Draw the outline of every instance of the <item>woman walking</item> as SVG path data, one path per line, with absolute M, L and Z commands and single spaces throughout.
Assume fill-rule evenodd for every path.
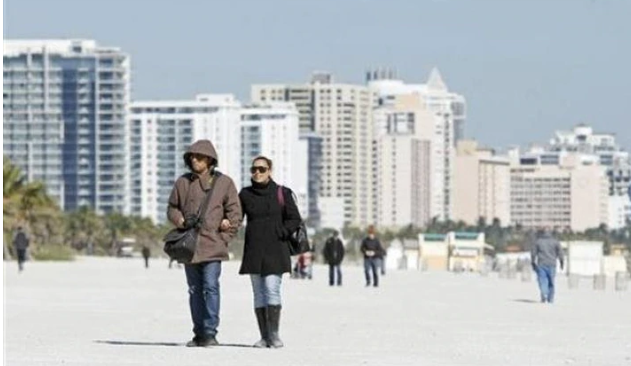
M 299 227 L 301 220 L 291 189 L 276 184 L 271 177 L 272 171 L 272 160 L 263 156 L 259 156 L 253 160 L 251 168 L 251 186 L 243 188 L 239 194 L 244 214 L 247 220 L 243 258 L 239 274 L 250 274 L 254 298 L 254 307 L 261 338 L 254 346 L 261 348 L 267 347 L 276 348 L 283 347 L 283 343 L 279 337 L 279 324 L 282 305 L 281 300 L 281 290 L 282 274 L 291 272 L 291 264 L 289 248 L 287 241 L 288 237 Z

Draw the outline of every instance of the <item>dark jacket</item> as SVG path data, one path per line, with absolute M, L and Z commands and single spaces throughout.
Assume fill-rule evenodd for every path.
M 323 251 L 323 255 L 326 262 L 330 265 L 339 265 L 343 260 L 345 254 L 345 250 L 344 246 L 342 242 L 339 238 L 329 238 L 326 242 Z
M 288 244 L 286 241 L 290 233 L 294 232 L 300 224 L 301 218 L 293 197 L 293 193 L 289 188 L 283 187 L 285 207 L 281 207 L 277 194 L 277 184 L 272 180 L 266 185 L 254 183 L 240 191 L 239 196 L 246 221 L 246 226 L 243 258 L 239 274 L 259 274 L 264 276 L 271 274 L 280 274 L 291 271 L 291 262 Z
M 549 234 L 545 233 L 538 238 L 531 249 L 531 259 L 533 265 L 546 266 L 551 266 L 556 267 L 557 259 L 560 261 L 561 267 L 563 267 L 564 262 L 562 249 L 558 240 L 557 240 Z
M 187 173 L 176 180 L 169 199 L 168 218 L 176 227 L 181 227 L 183 218 L 197 213 L 206 197 L 206 192 L 211 188 L 211 182 L 214 186 L 211 198 L 200 228 L 196 251 L 191 263 L 198 263 L 216 260 L 228 260 L 228 244 L 234 237 L 241 223 L 242 217 L 241 207 L 236 188 L 231 178 L 213 171 L 200 175 L 193 173 Z M 192 152 L 206 155 L 218 161 L 217 154 L 211 142 L 207 140 L 200 140 L 193 144 L 185 155 L 185 161 Z M 221 221 L 225 218 L 228 219 L 232 227 L 227 231 L 219 231 Z
M 373 239 L 366 237 L 362 242 L 360 249 L 365 258 L 383 258 L 385 251 L 380 242 L 376 237 Z M 367 256 L 367 251 L 373 251 L 374 255 L 371 257 Z
M 16 250 L 25 250 L 28 248 L 29 244 L 29 239 L 25 232 L 21 230 L 18 230 L 13 239 L 13 245 Z
M 149 248 L 147 247 L 143 247 L 142 250 L 142 256 L 146 258 L 149 258 L 151 256 L 151 252 Z

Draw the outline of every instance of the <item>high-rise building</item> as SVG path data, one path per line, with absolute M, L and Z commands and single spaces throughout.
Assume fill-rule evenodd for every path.
M 608 219 L 606 223 L 610 229 L 617 229 L 625 226 L 627 220 L 631 218 L 631 200 L 629 196 L 629 191 L 631 184 L 631 164 L 629 152 L 623 150 L 616 142 L 614 134 L 600 134 L 594 133 L 592 128 L 584 124 L 579 124 L 571 131 L 556 131 L 554 136 L 547 144 L 539 146 L 532 146 L 524 152 L 512 151 L 521 164 L 528 165 L 558 165 L 569 156 L 575 156 L 584 163 L 596 164 L 606 168 L 609 185 L 608 190 L 608 204 L 609 210 Z
M 560 229 L 570 229 L 576 231 L 583 231 L 606 223 L 608 219 L 608 181 L 605 168 L 596 164 L 591 164 L 575 154 L 569 154 L 562 159 L 558 165 L 537 165 L 522 161 L 518 162 L 513 161 L 511 167 L 511 204 L 510 217 L 513 224 L 522 226 L 529 229 L 535 229 L 545 227 Z
M 242 186 L 251 185 L 249 169 L 254 158 L 262 155 L 272 160 L 273 164 L 272 171 L 272 176 L 275 182 L 291 188 L 296 195 L 298 205 L 301 216 L 307 217 L 309 204 L 308 197 L 307 142 L 299 140 L 299 127 L 298 112 L 293 103 L 283 102 L 271 102 L 267 103 L 258 103 L 244 106 L 240 111 L 242 143 L 241 147 L 242 157 L 241 165 L 242 169 Z
M 306 216 L 307 224 L 310 227 L 318 229 L 321 227 L 321 210 L 319 206 L 318 198 L 320 190 L 320 176 L 317 174 L 313 174 L 320 172 L 322 168 L 322 138 L 316 132 L 301 132 L 298 138 L 305 143 L 307 147 L 307 163 L 305 167 L 307 172 L 308 186 L 308 204 L 309 202 L 308 212 Z M 338 222 L 343 223 L 343 219 L 341 220 L 333 220 L 333 222 Z
M 429 162 L 432 172 L 431 190 L 432 202 L 440 201 L 440 210 L 431 209 L 431 216 L 442 220 L 450 219 L 452 215 L 453 171 L 454 146 L 456 141 L 462 137 L 460 132 L 455 131 L 463 128 L 465 119 L 465 98 L 457 94 L 449 92 L 437 69 L 433 69 L 426 84 L 406 84 L 402 81 L 394 78 L 395 76 L 393 72 L 380 71 L 369 73 L 367 78 L 368 86 L 378 94 L 378 106 L 387 107 L 392 105 L 398 95 L 416 95 L 420 102 L 423 109 L 427 110 L 435 115 L 434 126 L 431 127 L 434 132 L 431 139 L 431 161 Z
M 330 75 L 317 73 L 310 84 L 298 85 L 252 85 L 252 101 L 257 102 L 286 101 L 295 103 L 300 115 L 301 132 L 316 132 L 322 139 L 322 170 L 318 172 L 310 171 L 309 180 L 320 179 L 320 188 L 319 197 L 341 199 L 344 215 L 344 222 L 339 224 L 340 228 L 344 223 L 365 226 L 373 223 L 373 179 L 367 179 L 367 175 L 372 167 L 372 111 L 376 101 L 375 94 L 366 86 L 335 83 Z M 322 221 L 332 221 L 322 217 Z M 322 215 L 328 214 L 323 210 Z
M 442 215 L 443 199 L 441 194 L 432 195 L 432 191 L 442 193 L 442 189 L 437 189 L 443 182 L 438 170 L 432 169 L 430 163 L 441 150 L 441 143 L 437 149 L 433 138 L 438 117 L 424 107 L 416 94 L 400 95 L 394 97 L 391 104 L 379 107 L 374 113 L 375 158 L 374 169 L 375 188 L 374 193 L 376 222 L 378 226 L 395 230 L 411 224 L 417 227 L 424 227 L 433 217 Z
M 299 124 L 300 132 L 311 132 L 315 131 L 315 111 L 314 90 L 311 84 L 300 84 L 296 85 L 280 84 L 264 84 L 258 85 L 256 84 L 251 86 L 251 100 L 255 103 L 278 102 L 290 102 L 294 103 L 299 113 Z M 327 78 L 313 76 L 313 80 L 321 81 Z
M 165 222 L 168 199 L 174 183 L 177 178 L 188 171 L 183 159 L 183 155 L 192 143 L 200 139 L 208 139 L 214 144 L 218 155 L 218 170 L 230 176 L 238 187 L 242 181 L 241 152 L 241 137 L 240 118 L 241 105 L 232 95 L 212 94 L 199 95 L 193 100 L 169 101 L 137 101 L 132 103 L 130 116 L 131 136 L 131 213 L 137 215 L 150 218 L 155 222 Z
M 402 94 L 418 93 L 422 98 L 423 104 L 429 109 L 447 118 L 453 133 L 453 137 L 451 143 L 455 146 L 458 141 L 464 138 L 464 130 L 466 119 L 466 100 L 462 95 L 449 91 L 447 86 L 443 80 L 441 75 L 437 68 L 433 68 L 425 84 L 407 84 L 397 77 L 397 72 L 387 69 L 379 69 L 366 72 L 366 83 L 378 92 L 380 106 L 381 105 L 392 103 L 395 95 Z
M 485 218 L 488 223 L 495 219 L 499 219 L 502 226 L 510 225 L 510 161 L 508 157 L 496 156 L 493 150 L 479 147 L 477 142 L 472 140 L 460 140 L 457 145 L 454 169 L 453 221 L 463 221 L 470 225 L 476 225 L 481 217 Z
M 126 121 L 130 87 L 130 63 L 129 56 L 117 48 L 98 46 L 94 40 L 9 40 L 3 42 L 3 142 L 4 155 L 22 169 L 29 181 L 38 180 L 44 182 L 48 192 L 64 210 L 73 210 L 85 205 L 103 213 L 128 211 L 127 200 L 129 187 L 128 174 L 129 140 L 128 125 Z

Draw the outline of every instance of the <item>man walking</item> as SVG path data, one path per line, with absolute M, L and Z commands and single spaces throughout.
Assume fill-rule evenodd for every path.
M 145 264 L 145 268 L 149 268 L 149 259 L 151 255 L 151 253 L 150 248 L 146 245 L 144 245 L 142 249 L 142 255 L 144 259 Z
M 333 287 L 335 283 L 340 287 L 342 284 L 342 277 L 341 266 L 345 253 L 345 249 L 343 244 L 339 237 L 339 233 L 335 230 L 332 235 L 326 242 L 323 251 L 324 260 L 329 264 L 329 285 Z M 337 282 L 335 280 L 337 276 Z
M 379 240 L 376 238 L 373 227 L 368 228 L 368 237 L 363 240 L 360 249 L 364 256 L 364 267 L 366 283 L 367 287 L 371 285 L 371 272 L 372 274 L 372 284 L 375 288 L 379 286 L 379 273 L 381 256 L 384 250 Z
M 186 345 L 192 347 L 203 347 L 217 345 L 216 335 L 219 323 L 220 301 L 220 286 L 221 262 L 228 259 L 228 245 L 234 236 L 242 220 L 242 210 L 235 184 L 231 178 L 217 171 L 218 156 L 212 143 L 207 140 L 199 140 L 193 144 L 183 156 L 185 164 L 192 171 L 177 178 L 169 199 L 168 218 L 177 227 L 187 229 L 197 227 L 199 234 L 195 253 L 190 263 L 185 263 L 185 272 L 188 286 L 190 311 L 193 323 L 194 338 Z M 204 217 L 198 217 L 202 204 L 207 198 L 209 202 Z
M 554 284 L 556 272 L 557 259 L 560 263 L 560 269 L 563 270 L 564 264 L 563 252 L 559 242 L 553 237 L 548 228 L 544 228 L 539 237 L 535 242 L 531 250 L 531 255 L 532 269 L 536 272 L 541 296 L 541 302 L 553 303 L 555 292 Z
M 13 244 L 17 257 L 19 272 L 22 272 L 24 268 L 24 263 L 26 259 L 27 248 L 29 247 L 30 241 L 27 235 L 24 231 L 22 227 L 18 227 L 13 239 Z

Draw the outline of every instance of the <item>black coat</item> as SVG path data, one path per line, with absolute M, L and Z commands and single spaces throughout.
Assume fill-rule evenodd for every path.
M 16 249 L 19 250 L 24 250 L 28 248 L 29 246 L 29 241 L 30 241 L 28 237 L 24 231 L 18 231 L 15 235 L 13 240 L 13 244 Z
M 374 240 L 367 237 L 361 242 L 360 250 L 364 256 L 364 258 L 371 258 L 367 256 L 366 251 L 370 251 L 374 252 L 373 258 L 381 259 L 385 255 L 385 251 L 380 242 L 375 236 Z
M 286 240 L 290 234 L 296 230 L 302 221 L 293 197 L 293 193 L 289 188 L 283 187 L 285 206 L 281 207 L 278 199 L 277 190 L 278 185 L 271 180 L 266 186 L 255 183 L 251 186 L 243 188 L 239 194 L 244 216 L 247 218 L 243 258 L 239 274 L 259 274 L 264 276 L 271 274 L 280 274 L 291 271 L 291 262 L 288 244 Z
M 343 260 L 345 253 L 345 249 L 341 240 L 336 238 L 331 238 L 326 241 L 323 253 L 326 262 L 330 265 L 339 265 Z

